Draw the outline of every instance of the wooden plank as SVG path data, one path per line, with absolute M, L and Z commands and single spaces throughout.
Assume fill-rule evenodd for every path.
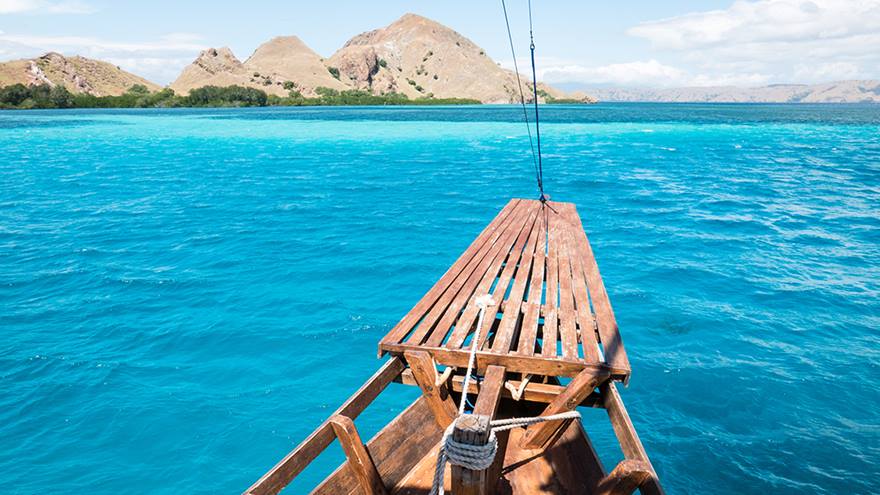
M 566 214 L 576 236 L 576 243 L 577 254 L 582 258 L 591 300 L 596 316 L 600 338 L 602 343 L 605 360 L 613 367 L 620 369 L 630 369 L 630 364 L 627 357 L 612 308 L 591 247 L 579 216 L 573 204 L 566 207 Z
M 468 414 L 460 416 L 456 419 L 452 434 L 452 439 L 462 444 L 483 446 L 488 442 L 490 434 L 490 417 L 485 415 Z M 486 484 L 486 470 L 476 471 L 453 465 L 452 470 L 452 490 L 455 495 L 488 495 Z
M 525 228 L 528 212 L 527 208 L 519 208 L 511 222 L 507 224 L 504 233 L 495 244 L 492 250 L 472 273 L 464 286 L 459 292 L 455 300 L 451 303 L 430 337 L 425 343 L 431 346 L 437 346 L 441 344 L 449 329 L 460 316 L 461 309 L 469 303 L 474 306 L 477 298 L 487 293 L 495 277 L 501 269 L 501 265 L 520 231 Z M 456 325 L 457 332 L 449 340 L 456 340 L 461 336 L 462 342 L 469 328 L 462 325 Z
M 582 360 L 569 360 L 559 357 L 551 359 L 538 356 L 525 356 L 513 354 L 504 355 L 479 350 L 476 354 L 476 367 L 478 372 L 484 372 L 487 366 L 496 365 L 505 367 L 508 372 L 523 373 L 550 376 L 567 376 L 572 377 L 586 369 L 603 370 L 611 373 L 612 379 L 622 379 L 630 370 L 619 370 L 602 363 L 587 363 Z M 467 350 L 460 349 L 454 350 L 443 347 L 409 346 L 405 344 L 383 344 L 383 350 L 397 354 L 402 354 L 408 351 L 425 351 L 432 355 L 437 364 L 462 368 L 467 366 L 469 354 Z
M 544 306 L 544 325 L 542 331 L 542 355 L 546 357 L 555 357 L 557 353 L 558 331 L 558 305 L 559 291 L 558 258 L 559 220 L 555 204 L 550 202 L 545 210 L 548 220 L 548 245 L 546 285 L 546 298 Z
M 385 486 L 396 486 L 419 461 L 427 455 L 440 439 L 443 432 L 436 423 L 430 419 L 432 413 L 424 397 L 419 397 L 408 407 L 375 435 L 367 444 L 367 448 L 377 467 Z M 312 495 L 361 495 L 362 491 L 346 460 L 312 491 Z M 401 442 L 402 437 L 407 441 Z
M 506 311 L 503 306 L 505 302 L 504 298 L 511 283 L 518 264 L 519 259 L 538 216 L 538 208 L 533 205 L 530 217 L 526 224 L 526 228 L 521 231 L 509 253 L 497 282 L 492 292 L 492 298 L 496 304 L 486 308 L 486 317 L 483 322 L 483 326 L 478 344 L 478 349 L 482 349 L 485 343 L 489 338 L 489 332 L 495 321 L 495 315 L 501 310 Z M 467 318 L 474 319 L 478 316 L 478 310 L 474 310 Z M 464 315 L 461 320 L 465 322 L 466 328 L 470 328 Z
M 309 436 L 250 487 L 245 493 L 255 495 L 274 495 L 284 488 L 288 484 L 331 443 L 335 436 L 328 419 Z M 389 360 L 340 407 L 333 413 L 355 418 L 403 371 L 404 367 L 403 361 L 395 357 Z
M 595 492 L 596 495 L 630 495 L 652 476 L 649 466 L 643 461 L 625 459 L 618 464 L 611 473 L 601 480 Z
M 520 206 L 511 214 L 498 224 L 491 237 L 473 257 L 466 266 L 450 284 L 430 310 L 418 324 L 410 337 L 406 338 L 406 342 L 417 344 L 423 341 L 425 336 L 432 330 L 440 317 L 449 314 L 458 316 L 458 309 L 449 306 L 455 300 L 461 301 L 462 289 L 473 279 L 479 280 L 484 274 L 487 265 L 494 259 L 496 254 L 504 247 L 509 245 L 506 240 L 509 236 L 511 228 L 516 228 L 525 216 L 528 209 Z M 443 331 L 439 331 L 441 341 L 448 329 L 448 325 Z M 469 294 L 463 297 L 465 302 Z M 472 285 L 477 285 L 475 280 Z
M 531 205 L 528 218 L 523 223 L 523 227 L 515 238 L 514 245 L 496 261 L 486 273 L 475 292 L 478 297 L 488 293 L 496 279 L 495 275 L 503 262 L 510 259 L 511 253 L 521 250 L 527 236 L 537 216 L 537 210 L 535 205 Z M 481 348 L 488 336 L 488 331 L 491 327 L 495 319 L 495 315 L 506 291 L 510 278 L 515 266 L 508 262 L 503 268 L 491 296 L 496 304 L 486 308 L 486 315 L 481 333 L 481 338 L 477 345 Z M 447 342 L 446 347 L 453 349 L 461 348 L 478 317 L 479 309 L 475 304 L 469 304 L 458 320 L 455 329 Z
M 600 362 L 593 317 L 590 307 L 586 281 L 581 258 L 576 252 L 574 234 L 566 231 L 566 240 L 571 256 L 570 260 L 572 272 L 572 286 L 576 315 L 576 320 L 580 327 L 580 334 L 584 359 L 588 362 Z
M 564 232 L 560 232 L 560 252 L 558 260 L 559 265 L 560 293 L 560 307 L 558 311 L 558 322 L 563 357 L 567 359 L 578 359 L 576 325 L 576 314 L 574 310 L 574 298 L 572 288 L 572 278 L 569 254 Z
M 542 211 L 539 211 L 526 243 L 519 257 L 518 263 L 509 295 L 505 303 L 504 311 L 498 330 L 491 348 L 492 352 L 505 353 L 510 351 L 517 325 L 520 321 L 522 304 L 527 295 L 528 284 L 531 279 L 532 266 L 538 246 L 545 236 L 544 216 Z
M 429 353 L 422 351 L 409 351 L 404 354 L 405 358 L 411 369 L 414 377 L 434 414 L 435 419 L 441 428 L 446 428 L 455 418 L 457 414 L 457 409 L 453 400 L 449 395 L 445 385 L 436 385 L 436 368 Z
M 528 355 L 533 355 L 535 352 L 539 318 L 541 307 L 538 303 L 529 302 L 523 304 L 524 308 L 519 342 L 517 346 L 517 354 Z
M 577 375 L 568 385 L 563 393 L 558 395 L 544 410 L 540 416 L 548 416 L 574 410 L 599 384 L 608 379 L 610 373 L 602 371 L 586 370 Z M 558 421 L 539 423 L 529 426 L 521 441 L 524 448 L 541 448 L 559 431 L 562 426 Z
M 476 252 L 480 250 L 497 228 L 499 223 L 516 209 L 520 204 L 522 200 L 512 199 L 479 235 L 475 240 L 456 261 L 418 302 L 413 309 L 404 316 L 381 341 L 397 343 L 401 340 L 433 305 L 436 300 L 467 264 Z M 380 346 L 380 356 L 382 351 Z
M 520 399 L 526 402 L 549 403 L 558 395 L 564 391 L 565 387 L 560 385 L 532 382 L 528 382 Z M 603 408 L 603 400 L 600 393 L 594 391 L 582 401 L 579 407 Z M 461 393 L 463 386 L 464 375 L 453 375 L 449 382 L 451 391 Z M 400 383 L 412 386 L 418 386 L 412 375 L 411 370 L 405 370 L 399 377 Z M 471 382 L 469 390 L 479 396 L 482 388 L 481 384 Z M 500 393 L 502 399 L 512 399 L 512 394 L 506 387 L 502 387 Z M 521 385 L 521 380 L 505 380 L 517 389 Z
M 642 461 L 646 463 L 652 474 L 651 478 L 645 482 L 641 489 L 642 495 L 663 495 L 664 491 L 647 454 L 637 434 L 615 384 L 608 380 L 599 387 L 603 398 L 603 402 L 611 423 L 621 447 L 622 452 L 627 459 Z
M 363 443 L 359 434 L 351 418 L 340 415 L 336 415 L 330 418 L 330 422 L 344 452 L 350 468 L 353 472 L 361 488 L 366 495 L 387 495 L 388 492 L 370 455 Z

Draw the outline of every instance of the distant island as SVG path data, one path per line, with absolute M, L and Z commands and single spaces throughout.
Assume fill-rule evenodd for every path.
M 515 73 L 501 67 L 473 42 L 450 28 L 422 16 L 407 14 L 388 26 L 355 36 L 326 60 L 295 36 L 276 37 L 263 44 L 242 63 L 229 48 L 206 48 L 166 89 L 109 63 L 78 56 L 69 57 L 56 53 L 49 53 L 37 58 L 0 63 L 0 105 L 4 108 L 44 108 L 311 105 L 362 105 L 520 103 L 520 96 Z M 538 100 L 545 103 L 591 103 L 596 101 L 584 92 L 567 93 L 543 83 L 538 83 Z M 526 101 L 533 101 L 533 86 L 522 76 Z

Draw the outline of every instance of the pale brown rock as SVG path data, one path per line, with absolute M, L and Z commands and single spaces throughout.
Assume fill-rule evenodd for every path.
M 97 96 L 119 95 L 124 93 L 134 85 L 142 85 L 153 91 L 160 89 L 158 85 L 123 70 L 112 64 L 79 56 L 67 57 L 55 52 L 50 52 L 40 57 L 0 63 L 0 87 L 15 84 L 34 85 L 47 84 L 51 86 L 63 86 L 72 93 L 85 93 Z

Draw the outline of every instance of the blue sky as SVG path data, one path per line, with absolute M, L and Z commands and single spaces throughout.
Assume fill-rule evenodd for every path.
M 880 0 L 687 0 L 567 1 L 533 0 L 541 78 L 552 83 L 574 83 L 598 86 L 639 86 L 650 87 L 728 85 L 748 86 L 790 82 L 812 83 L 835 80 L 880 78 Z M 94 0 L 0 0 L 0 60 L 34 56 L 48 50 L 105 59 L 162 84 L 168 83 L 206 47 L 229 46 L 243 61 L 259 44 L 276 35 L 297 35 L 321 55 L 329 56 L 351 36 L 386 25 L 408 11 L 435 19 L 472 39 L 503 65 L 512 67 L 499 1 L 419 1 L 411 0 L 292 2 L 253 0 L 246 2 L 165 1 L 133 2 Z M 507 0 L 520 57 L 528 52 L 526 0 Z

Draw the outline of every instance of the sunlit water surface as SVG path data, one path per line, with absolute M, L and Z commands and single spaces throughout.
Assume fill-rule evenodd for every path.
M 527 140 L 517 107 L 421 108 L 1 112 L 0 119 L 0 481 L 4 493 L 239 493 L 299 442 L 377 368 L 376 342 L 412 306 L 511 197 L 536 197 Z M 623 398 L 668 493 L 866 493 L 876 490 L 880 460 L 880 266 L 880 106 L 686 105 L 630 104 L 545 108 L 543 130 L 547 189 L 554 199 L 576 203 L 594 247 L 635 372 Z M 416 396 L 412 388 L 396 384 L 356 422 L 367 437 Z M 621 456 L 603 412 L 584 411 L 586 426 L 610 470 Z M 289 490 L 299 494 L 337 465 L 343 454 L 335 446 Z

